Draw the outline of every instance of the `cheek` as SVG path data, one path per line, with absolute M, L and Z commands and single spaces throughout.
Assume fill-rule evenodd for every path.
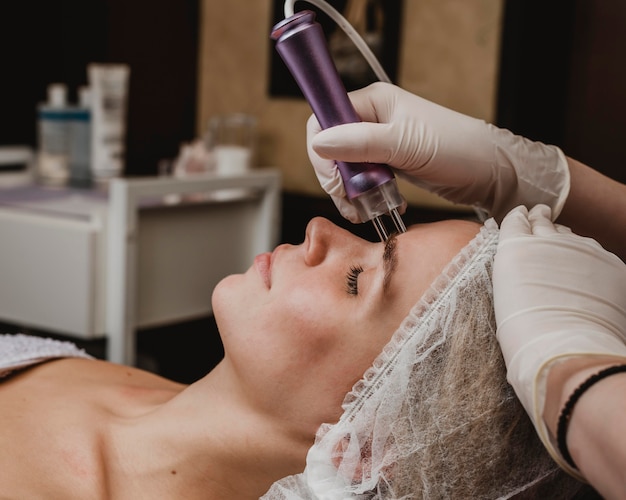
M 281 335 L 298 350 L 308 350 L 309 356 L 315 356 L 319 353 L 331 350 L 335 344 L 335 339 L 339 336 L 343 326 L 340 308 L 325 296 L 304 288 L 296 288 L 282 295 L 280 299 L 272 302 L 268 307 L 270 316 Z
M 221 280 L 214 290 L 212 297 L 213 312 L 225 347 L 239 351 L 243 349 L 248 350 L 258 358 L 280 360 L 284 366 L 290 359 L 292 364 L 309 364 L 318 360 L 324 354 L 333 349 L 333 338 L 337 338 L 341 329 L 340 315 L 334 299 L 327 296 L 312 287 L 292 287 L 287 290 L 274 290 L 269 292 L 251 287 L 246 275 L 232 275 Z
M 349 297 L 343 300 L 338 296 L 314 294 L 307 290 L 296 290 L 288 295 L 288 302 L 281 303 L 282 311 L 277 313 L 276 317 L 282 317 L 286 325 L 291 325 L 285 333 L 290 334 L 291 351 L 301 371 L 306 370 L 317 375 L 323 373 L 330 384 L 349 389 L 363 374 L 388 341 L 394 329 L 372 315 L 365 317 L 365 306 L 357 304 L 356 299 Z

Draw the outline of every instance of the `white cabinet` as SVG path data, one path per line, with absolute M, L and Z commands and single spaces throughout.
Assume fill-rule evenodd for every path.
M 210 175 L 189 179 L 157 178 L 118 179 L 112 181 L 107 192 L 66 189 L 54 190 L 33 186 L 0 189 L 0 320 L 80 338 L 107 337 L 107 356 L 111 361 L 134 364 L 134 333 L 137 328 L 162 325 L 211 314 L 211 294 L 215 285 L 226 275 L 245 271 L 258 253 L 272 250 L 278 242 L 280 223 L 280 175 L 275 169 L 258 169 L 239 176 L 223 177 Z

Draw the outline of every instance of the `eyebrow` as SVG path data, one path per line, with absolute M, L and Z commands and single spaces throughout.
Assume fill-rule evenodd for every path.
M 383 293 L 387 293 L 395 270 L 397 266 L 397 233 L 393 233 L 385 243 L 383 255 L 383 267 L 384 271 L 383 286 Z

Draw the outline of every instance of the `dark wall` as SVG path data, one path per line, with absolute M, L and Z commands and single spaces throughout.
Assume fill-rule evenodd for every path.
M 0 10 L 2 25 L 0 32 L 0 45 L 2 53 L 2 75 L 0 79 L 0 145 L 15 144 L 36 145 L 36 105 L 46 99 L 46 88 L 49 83 L 62 82 L 68 84 L 71 100 L 75 100 L 77 87 L 87 82 L 86 66 L 90 62 L 119 62 L 129 64 L 131 69 L 127 123 L 127 173 L 133 175 L 156 174 L 158 159 L 176 155 L 181 142 L 194 138 L 196 113 L 199 0 L 40 0 L 31 2 L 4 2 Z
M 626 107 L 626 15 L 626 3 L 622 0 L 576 1 L 574 36 L 570 58 L 568 99 L 565 119 L 564 149 L 573 156 L 622 182 L 626 183 Z
M 626 3 L 620 0 L 506 0 L 503 27 L 497 121 L 499 125 L 531 138 L 560 146 L 566 154 L 584 162 L 601 172 L 621 182 L 626 182 L 626 149 L 622 144 L 626 137 L 626 66 L 623 62 L 626 55 Z
M 535 0 L 506 0 L 505 6 L 501 42 L 500 79 L 498 90 L 497 119 L 499 125 L 530 138 L 560 145 L 563 139 L 568 82 L 568 69 L 573 33 L 574 2 L 570 0 L 543 2 Z
M 401 37 L 401 23 L 403 8 L 403 0 L 380 0 L 372 2 L 374 11 L 379 7 L 385 10 L 382 26 L 378 27 L 369 26 L 374 31 L 378 28 L 382 29 L 380 46 L 376 55 L 391 81 L 396 81 L 398 68 L 399 48 Z M 270 52 L 270 66 L 268 90 L 271 96 L 304 98 L 293 77 L 277 52 L 274 48 L 275 42 L 267 40 Z M 294 7 L 294 11 L 310 10 L 316 13 L 316 20 L 322 27 L 326 38 L 329 42 L 333 33 L 342 30 L 326 13 L 315 6 L 306 2 L 298 2 Z M 342 74 L 339 65 L 338 69 L 343 83 L 348 91 L 364 87 L 378 80 L 374 72 L 370 70 L 367 74 L 355 79 L 346 74 Z M 284 19 L 284 0 L 273 0 L 272 15 L 272 21 L 268 31 L 277 23 Z M 326 0 L 329 4 L 343 15 L 346 15 L 347 0 Z M 350 57 L 354 57 L 364 62 L 365 60 L 354 46 L 354 54 Z

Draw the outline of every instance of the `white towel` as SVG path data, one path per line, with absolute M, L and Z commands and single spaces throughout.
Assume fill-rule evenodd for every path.
M 80 349 L 74 344 L 70 342 L 19 334 L 14 335 L 10 334 L 2 334 L 0 337 L 0 378 L 4 377 L 14 370 L 55 358 L 76 357 L 93 359 L 93 357 L 87 354 L 84 350 Z

